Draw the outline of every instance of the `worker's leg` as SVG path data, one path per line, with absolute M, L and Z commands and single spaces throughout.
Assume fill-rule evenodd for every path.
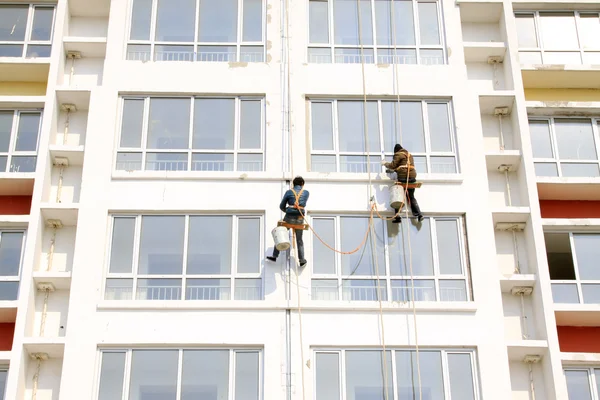
M 407 189 L 408 198 L 411 209 L 413 216 L 417 217 L 420 222 L 423 218 L 418 203 L 414 195 L 415 189 Z M 412 183 L 416 182 L 416 179 L 412 179 L 408 182 Z
M 304 266 L 307 262 L 304 257 L 304 253 L 303 234 L 303 230 L 295 230 L 296 239 L 296 243 L 298 252 L 298 256 L 300 264 L 300 266 Z
M 394 209 L 395 213 L 394 215 L 395 215 L 394 219 L 392 219 L 392 223 L 399 223 L 401 222 L 401 218 L 399 212 L 401 210 L 397 209 Z

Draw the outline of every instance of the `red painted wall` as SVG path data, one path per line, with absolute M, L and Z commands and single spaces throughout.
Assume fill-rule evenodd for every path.
M 600 327 L 585 327 L 563 326 L 557 326 L 559 343 L 561 352 L 577 352 L 600 353 Z
M 26 215 L 30 213 L 31 203 L 31 196 L 0 196 L 0 215 Z
M 14 335 L 15 323 L 0 323 L 0 351 L 8 351 L 12 350 L 13 339 Z
M 540 200 L 541 214 L 542 218 L 600 218 L 600 201 L 590 201 L 568 200 L 560 201 L 562 200 Z

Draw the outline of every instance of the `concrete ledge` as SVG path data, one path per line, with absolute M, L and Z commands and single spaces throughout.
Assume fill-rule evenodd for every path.
M 584 88 L 589 89 L 596 88 L 600 88 L 600 65 L 574 65 L 552 64 L 521 64 L 521 70 L 524 88 Z
M 563 365 L 581 365 L 596 366 L 600 365 L 600 353 L 579 353 L 561 352 L 561 360 Z
M 600 326 L 600 304 L 554 304 L 555 317 L 557 325 L 562 326 Z
M 561 177 L 536 177 L 539 200 L 600 200 L 600 178 L 583 178 Z
M 526 101 L 526 106 L 528 115 L 533 116 L 584 116 L 588 117 L 597 116 L 600 111 L 600 102 L 592 101 Z

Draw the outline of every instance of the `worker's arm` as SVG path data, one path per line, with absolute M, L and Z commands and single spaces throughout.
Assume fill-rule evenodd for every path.
M 397 168 L 402 165 L 405 164 L 406 156 L 403 152 L 398 152 L 394 154 L 393 161 L 389 163 L 384 164 L 385 167 L 392 170 L 398 169 Z
M 287 190 L 283 197 L 279 207 L 282 212 L 286 212 L 287 200 L 289 190 L 288 192 Z

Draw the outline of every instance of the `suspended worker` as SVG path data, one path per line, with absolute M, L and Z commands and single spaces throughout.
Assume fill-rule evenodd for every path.
M 302 229 L 304 221 L 306 204 L 309 197 L 309 192 L 303 188 L 305 183 L 304 179 L 300 176 L 296 176 L 293 181 L 293 189 L 287 190 L 283 197 L 279 207 L 281 211 L 285 212 L 284 222 L 291 225 L 299 225 L 299 228 L 295 230 L 296 241 L 300 266 L 305 266 L 307 262 L 304 258 L 303 231 Z M 275 262 L 280 253 L 281 252 L 274 246 L 273 255 L 265 257 L 269 260 Z
M 393 160 L 391 163 L 384 161 L 381 162 L 387 169 L 395 171 L 397 176 L 397 181 L 404 184 L 416 183 L 417 174 L 413 157 L 410 153 L 399 144 L 396 144 L 394 148 L 394 153 Z M 415 190 L 414 188 L 407 188 L 408 199 L 413 215 L 420 222 L 424 219 L 414 194 Z M 392 223 L 400 223 L 401 219 L 398 213 L 400 209 L 395 209 L 396 216 L 392 221 Z

